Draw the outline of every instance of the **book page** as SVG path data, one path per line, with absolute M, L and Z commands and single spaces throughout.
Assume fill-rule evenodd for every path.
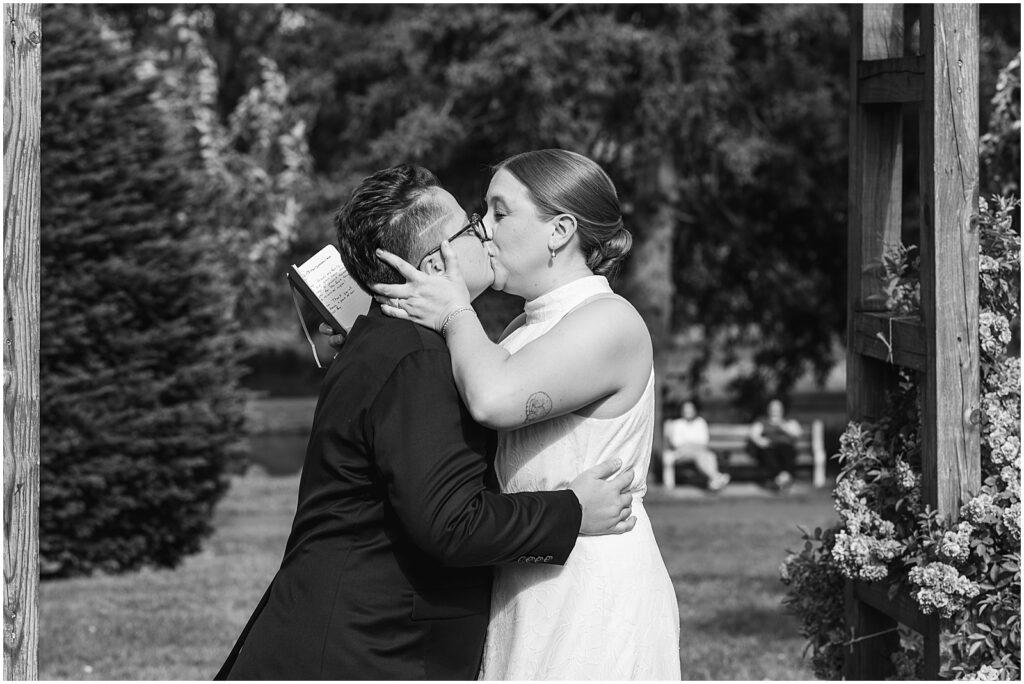
M 366 313 L 370 303 L 370 296 L 361 289 L 348 273 L 335 246 L 327 245 L 315 255 L 302 264 L 294 267 L 308 286 L 324 305 L 347 330 L 359 315 Z

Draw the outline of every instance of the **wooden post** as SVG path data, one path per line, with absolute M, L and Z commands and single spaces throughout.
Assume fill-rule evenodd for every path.
M 37 680 L 38 608 L 39 396 L 40 185 L 41 19 L 40 4 L 5 4 L 4 41 L 5 51 L 4 124 L 4 331 L 4 518 L 4 679 Z
M 932 116 L 921 116 L 921 195 L 922 201 L 921 256 L 921 296 L 929 365 L 924 379 L 923 500 L 948 519 L 955 519 L 962 503 L 979 491 L 980 483 L 979 312 L 978 290 L 979 238 L 974 219 L 978 210 L 979 170 L 979 91 L 978 5 L 937 4 L 922 6 L 922 44 L 934 46 L 925 55 L 925 103 L 932 103 Z
M 928 366 L 923 376 L 922 456 L 922 500 L 949 521 L 956 520 L 961 505 L 980 489 L 980 446 L 978 253 L 979 243 L 977 227 L 973 219 L 978 210 L 979 64 L 979 18 L 977 5 L 934 4 L 921 7 L 921 44 L 929 47 L 924 54 L 924 97 L 920 123 L 921 225 L 921 298 Z M 940 622 L 934 615 L 928 620 L 924 635 L 925 676 L 937 677 L 940 666 Z
M 900 244 L 902 205 L 902 175 L 903 145 L 901 104 L 861 104 L 858 98 L 858 65 L 860 61 L 900 57 L 903 53 L 902 5 L 894 4 L 854 5 L 851 9 L 851 81 L 848 238 L 848 350 L 855 350 L 854 333 L 857 312 L 885 310 L 885 302 L 879 298 L 883 288 L 877 272 L 869 264 Z M 885 391 L 892 386 L 891 371 L 883 362 L 850 352 L 847 359 L 847 409 L 850 420 L 879 418 L 885 410 Z
M 898 103 L 864 104 L 859 99 L 859 66 L 862 61 L 903 57 L 903 8 L 897 4 L 854 5 L 851 9 L 851 75 L 849 188 L 848 217 L 848 304 L 847 409 L 850 420 L 863 420 L 881 417 L 886 408 L 885 391 L 893 385 L 893 371 L 885 362 L 857 353 L 855 343 L 857 314 L 862 311 L 882 311 L 886 302 L 878 297 L 883 287 L 877 271 L 868 266 L 900 243 L 902 204 L 902 164 L 903 160 L 902 105 Z M 845 674 L 848 679 L 884 679 L 893 671 L 889 656 L 894 647 L 894 619 L 856 600 L 852 582 L 846 582 L 846 624 L 852 629 L 851 639 L 881 633 L 886 635 L 855 641 L 845 659 Z
M 899 635 L 894 629 L 897 625 L 896 621 L 889 615 L 860 600 L 857 595 L 854 582 L 847 581 L 845 585 L 845 595 L 844 600 L 846 625 L 852 628 L 852 633 L 848 635 L 851 639 L 862 639 L 851 644 L 844 660 L 844 680 L 884 680 L 894 675 L 894 668 L 889 656 L 899 648 Z

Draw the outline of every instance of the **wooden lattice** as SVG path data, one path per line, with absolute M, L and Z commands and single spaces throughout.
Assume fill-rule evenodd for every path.
M 961 504 L 980 489 L 980 440 L 978 298 L 978 231 L 973 219 L 978 207 L 978 104 L 978 5 L 954 4 L 918 5 L 855 5 L 851 10 L 851 63 L 847 406 L 850 420 L 878 418 L 885 409 L 885 392 L 894 386 L 897 365 L 918 372 L 922 390 L 922 500 L 948 519 L 956 519 Z M 898 647 L 897 622 L 924 635 L 925 678 L 936 679 L 939 671 L 940 623 L 937 617 L 922 615 L 909 595 L 888 596 L 888 585 L 850 582 L 846 591 L 847 621 L 853 640 L 844 668 L 848 679 L 881 679 L 891 674 L 890 654 Z M 904 114 L 917 111 L 919 129 L 921 297 L 921 317 L 896 316 L 880 309 L 880 284 L 871 265 L 900 243 L 904 196 L 903 180 Z

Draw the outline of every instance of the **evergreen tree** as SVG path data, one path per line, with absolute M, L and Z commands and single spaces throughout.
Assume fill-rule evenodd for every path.
M 243 397 L 238 388 L 240 351 L 233 296 L 214 257 L 213 232 L 203 221 L 202 208 L 190 206 L 189 162 L 166 145 L 168 127 L 153 102 L 154 82 L 138 77 L 135 63 L 110 31 L 93 19 L 87 6 L 45 6 L 46 48 L 43 52 L 41 159 L 41 431 L 40 554 L 43 576 L 84 574 L 94 570 L 121 571 L 147 564 L 173 566 L 209 533 L 213 507 L 226 489 L 225 469 L 238 446 L 243 426 Z

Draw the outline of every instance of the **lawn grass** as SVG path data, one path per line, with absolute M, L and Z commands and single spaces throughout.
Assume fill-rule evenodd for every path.
M 216 532 L 200 554 L 190 557 L 177 570 L 146 570 L 125 575 L 50 581 L 40 587 L 40 679 L 122 680 L 209 680 L 215 673 L 278 566 L 295 506 L 297 476 L 271 477 L 260 471 L 234 478 L 231 491 L 217 509 Z M 800 657 L 803 645 L 794 619 L 782 613 L 780 603 L 784 589 L 776 577 L 785 549 L 798 546 L 797 524 L 811 527 L 828 523 L 833 518 L 827 491 L 780 498 L 725 496 L 705 499 L 668 494 L 652 489 L 646 503 L 680 603 L 682 671 L 685 680 L 809 679 L 812 674 Z
M 785 497 L 756 496 L 685 499 L 664 495 L 653 488 L 646 501 L 665 563 L 673 580 L 680 609 L 682 675 L 687 680 L 786 680 L 813 679 L 813 674 L 802 656 L 805 641 L 799 636 L 797 619 L 783 613 L 781 603 L 786 589 L 778 579 L 778 569 L 787 549 L 801 546 L 797 524 L 810 529 L 830 523 L 834 516 L 827 489 Z

